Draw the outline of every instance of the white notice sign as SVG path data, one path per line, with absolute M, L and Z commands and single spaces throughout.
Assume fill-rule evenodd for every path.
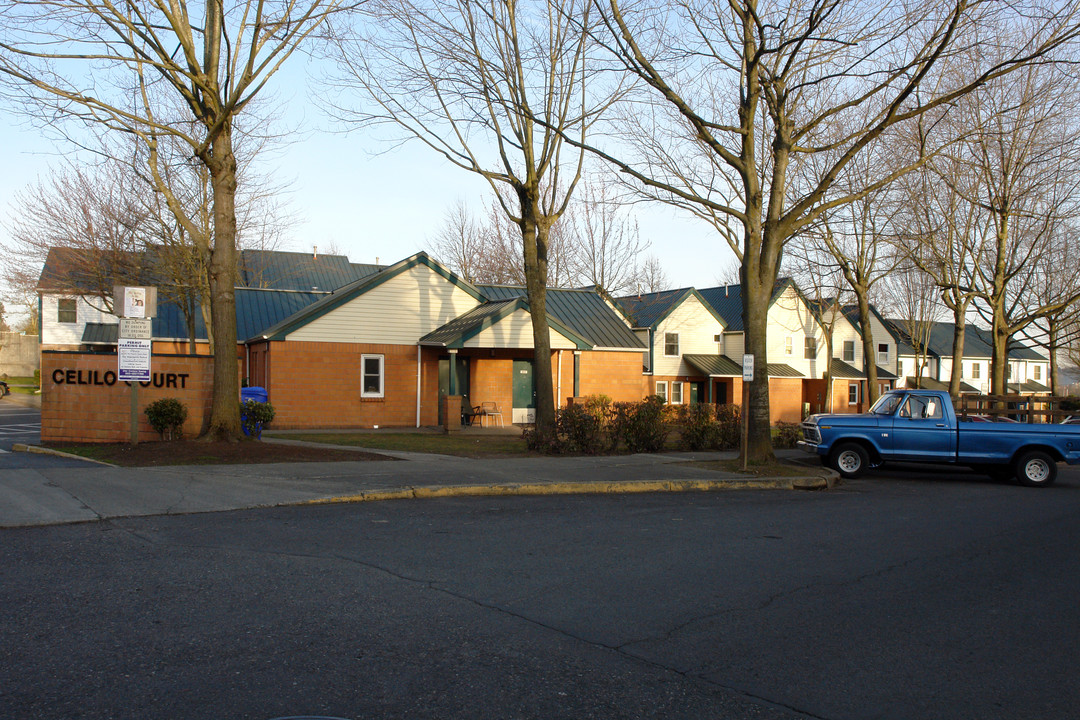
M 749 382 L 753 380 L 754 372 L 754 355 L 750 354 L 744 354 L 742 362 L 743 374 L 743 379 L 745 382 Z
M 151 349 L 152 341 L 147 339 L 139 339 L 119 338 L 118 343 L 118 380 L 130 382 L 149 382 L 151 378 Z
M 123 338 L 144 339 L 148 340 L 152 338 L 152 320 L 145 318 L 127 318 L 123 317 L 119 319 L 119 337 Z
M 123 316 L 130 318 L 142 318 L 146 317 L 147 303 L 147 293 L 145 287 L 124 287 L 124 311 Z

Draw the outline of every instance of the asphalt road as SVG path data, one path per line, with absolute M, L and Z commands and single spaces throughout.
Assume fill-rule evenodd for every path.
M 408 501 L 164 517 L 0 531 L 0 717 L 69 718 L 269 718 L 302 714 L 354 718 L 827 718 L 1072 719 L 1080 703 L 1074 665 L 1080 654 L 1080 568 L 1074 559 L 1080 538 L 1080 470 L 1063 467 L 1058 486 L 1033 490 L 965 474 L 894 469 L 828 492 L 746 491 L 707 494 Z
M 0 398 L 0 453 L 10 453 L 13 443 L 40 444 L 41 418 L 39 409 L 24 406 L 12 400 L 8 397 Z

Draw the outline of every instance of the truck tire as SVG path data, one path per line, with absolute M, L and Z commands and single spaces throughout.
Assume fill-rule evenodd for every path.
M 869 454 L 861 444 L 848 442 L 841 444 L 834 448 L 829 455 L 829 467 L 835 470 L 845 479 L 855 479 L 862 475 L 865 470 L 869 465 Z
M 1020 455 L 1015 466 L 1017 479 L 1021 485 L 1032 487 L 1046 487 L 1051 485 L 1055 482 L 1057 473 L 1057 465 L 1053 458 L 1041 451 L 1028 451 Z

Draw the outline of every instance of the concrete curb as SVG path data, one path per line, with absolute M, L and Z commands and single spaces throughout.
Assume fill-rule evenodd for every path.
M 12 452 L 24 452 L 34 454 L 47 455 L 83 461 L 107 467 L 119 467 L 112 464 L 72 453 L 68 453 L 54 449 L 16 443 L 12 447 Z
M 421 499 L 461 497 L 526 496 L 542 496 L 592 494 L 627 494 L 669 492 L 685 493 L 692 492 L 714 492 L 726 490 L 753 489 L 815 490 L 832 488 L 835 484 L 830 477 L 779 477 L 763 478 L 751 477 L 716 480 L 668 480 L 646 481 L 534 483 L 448 486 L 419 486 L 382 490 L 366 491 L 354 494 L 301 501 L 295 504 L 307 505 L 343 504 L 408 499 Z

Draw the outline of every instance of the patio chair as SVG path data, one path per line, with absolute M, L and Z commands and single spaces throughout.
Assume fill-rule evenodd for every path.
M 498 426 L 503 426 L 502 414 L 496 402 L 482 402 L 480 408 L 481 427 L 485 427 L 485 418 L 490 418 L 498 423 Z

